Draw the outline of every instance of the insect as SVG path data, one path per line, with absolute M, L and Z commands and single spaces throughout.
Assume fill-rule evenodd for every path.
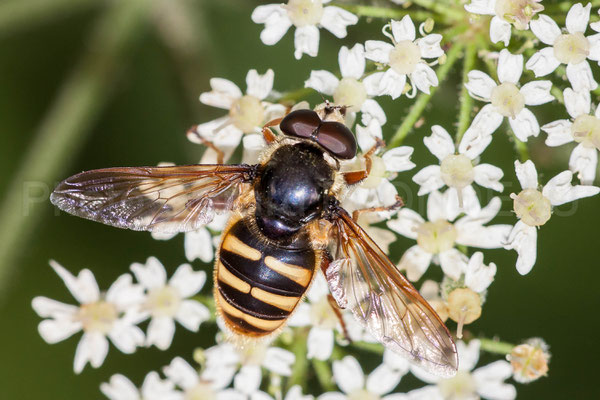
M 344 109 L 326 104 L 314 110 L 296 110 L 264 126 L 263 135 L 268 145 L 256 165 L 195 165 L 160 167 L 107 168 L 79 173 L 60 183 L 51 196 L 52 203 L 66 212 L 116 227 L 168 233 L 192 231 L 211 221 L 217 213 L 232 212 L 223 234 L 214 271 L 214 291 L 218 312 L 232 333 L 245 337 L 260 338 L 280 330 L 303 297 L 315 274 L 321 269 L 327 280 L 331 294 L 339 307 L 349 309 L 360 324 L 383 344 L 434 374 L 447 377 L 456 374 L 458 363 L 456 347 L 449 332 L 436 313 L 356 221 L 358 213 L 351 215 L 340 204 L 340 200 L 349 187 L 368 177 L 370 166 L 369 151 L 366 155 L 366 170 L 341 172 L 340 161 L 355 158 L 357 147 L 354 135 L 342 122 Z M 276 135 L 270 128 L 278 125 L 281 134 Z

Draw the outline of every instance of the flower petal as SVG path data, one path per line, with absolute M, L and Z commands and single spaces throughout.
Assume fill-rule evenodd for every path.
M 74 314 L 78 312 L 79 307 L 67 304 L 42 296 L 36 296 L 32 301 L 32 307 L 39 316 L 45 318 L 51 317 L 57 319 L 71 319 Z
M 537 229 L 526 224 L 519 220 L 513 228 L 504 247 L 507 250 L 513 249 L 518 252 L 518 257 L 516 265 L 517 270 L 521 275 L 525 275 L 529 273 L 535 264 L 537 252 Z
M 577 92 L 570 88 L 566 88 L 563 92 L 564 100 L 567 111 L 572 118 L 574 119 L 582 115 L 586 115 L 590 114 L 591 108 L 591 97 L 589 91 L 581 91 Z
M 455 153 L 455 148 L 454 143 L 451 137 L 447 131 L 442 127 L 438 125 L 434 125 L 431 129 L 432 133 L 431 135 L 424 138 L 423 141 L 426 146 L 430 151 L 434 155 L 441 161 L 445 159 L 447 156 Z
M 308 349 L 307 354 L 308 359 L 316 358 L 316 359 L 324 361 L 328 359 L 332 354 L 334 343 L 334 334 L 332 329 L 321 328 L 317 326 L 313 326 L 309 332 L 307 340 Z
M 477 136 L 482 134 L 480 133 L 491 134 L 497 130 L 500 126 L 504 118 L 502 115 L 495 111 L 495 107 L 491 104 L 488 104 L 483 107 L 475 117 L 473 121 L 469 130 L 471 134 Z M 466 133 L 463 137 L 463 141 L 465 140 L 464 137 L 468 137 Z M 463 152 L 462 151 L 459 147 L 459 151 Z M 474 138 L 470 138 L 471 140 Z
M 79 322 L 67 319 L 48 319 L 40 322 L 38 326 L 38 331 L 43 340 L 50 344 L 54 344 L 66 339 L 82 329 L 82 324 Z
M 546 142 L 545 140 L 546 145 L 553 147 L 562 145 L 573 141 L 572 130 L 571 132 L 572 122 L 569 120 L 558 120 L 547 124 L 541 127 L 548 135 Z
M 147 329 L 146 338 L 146 346 L 155 345 L 159 349 L 164 351 L 170 347 L 175 331 L 175 324 L 172 318 L 168 317 L 154 317 L 150 322 Z
M 486 133 L 472 125 L 467 130 L 463 136 L 459 145 L 459 153 L 464 155 L 473 161 L 482 154 L 484 150 L 488 147 L 492 140 L 492 136 L 490 133 Z
M 304 85 L 305 87 L 314 89 L 321 93 L 327 95 L 332 96 L 339 84 L 339 80 L 335 75 L 328 71 L 322 70 L 311 71 L 309 79 L 305 81 Z
M 255 69 L 250 69 L 247 74 L 246 79 L 247 88 L 246 93 L 257 98 L 261 100 L 265 99 L 270 93 L 273 87 L 274 73 L 272 69 L 268 69 L 265 74 L 259 75 Z
M 540 129 L 538 122 L 534 114 L 528 109 L 524 108 L 515 118 L 508 118 L 509 123 L 516 137 L 523 142 L 527 142 L 528 139 L 531 135 L 536 137 L 539 135 Z
M 80 374 L 85 366 L 89 361 L 93 368 L 97 368 L 101 366 L 108 352 L 108 342 L 105 336 L 99 333 L 84 333 L 84 334 L 78 344 L 76 349 L 74 361 L 74 373 Z
M 439 81 L 435 72 L 431 67 L 424 63 L 418 63 L 415 68 L 414 72 L 410 74 L 411 80 L 414 85 L 422 92 L 429 94 L 430 92 L 430 87 L 435 87 L 439 85 Z
M 109 383 L 103 383 L 100 385 L 100 389 L 103 394 L 111 400 L 135 400 L 139 399 L 139 392 L 137 388 L 129 379 L 124 376 L 120 374 L 116 374 L 111 376 Z
M 297 27 L 295 31 L 295 39 L 294 37 L 295 48 L 294 55 L 297 60 L 301 59 L 302 55 L 306 54 L 313 57 L 316 57 L 318 53 L 319 43 L 319 31 L 317 27 L 308 25 L 310 26 Z
M 572 34 L 578 32 L 584 33 L 586 31 L 588 23 L 589 23 L 591 7 L 591 3 L 589 3 L 584 7 L 581 3 L 577 3 L 572 6 L 569 11 L 566 18 L 566 27 L 568 31 Z
M 382 159 L 384 162 L 387 171 L 394 172 L 400 172 L 409 170 L 413 169 L 415 165 L 410 159 L 414 151 L 413 147 L 407 146 L 400 146 L 387 151 L 382 155 Z
M 198 331 L 201 323 L 207 321 L 210 317 L 210 312 L 207 307 L 195 300 L 183 300 L 175 316 L 176 321 L 187 329 L 194 332 Z
M 177 269 L 172 277 L 169 281 L 169 285 L 177 290 L 181 296 L 185 298 L 194 295 L 200 291 L 206 282 L 206 271 L 194 271 L 190 264 L 182 264 Z
M 363 83 L 368 87 L 375 87 L 379 96 L 388 95 L 395 99 L 401 96 L 406 85 L 406 75 L 397 74 L 394 70 L 390 69 L 382 73 L 375 73 L 370 75 L 363 80 Z
M 540 14 L 538 18 L 530 22 L 530 28 L 536 37 L 545 44 L 553 46 L 555 41 L 561 34 L 560 28 L 553 19 L 544 14 Z
M 471 0 L 471 3 L 464 6 L 465 10 L 469 12 L 474 14 L 489 15 L 495 15 L 494 7 L 496 0 Z
M 333 364 L 333 374 L 335 382 L 344 393 L 349 394 L 356 390 L 362 389 L 365 383 L 364 374 L 356 358 L 349 356 L 345 356 L 342 360 L 334 361 Z
M 572 185 L 572 171 L 563 171 L 548 181 L 542 190 L 542 194 L 549 199 L 553 206 L 558 206 L 582 198 L 593 196 L 600 193 L 600 188 L 594 186 Z
M 497 85 L 495 81 L 487 74 L 481 71 L 477 70 L 473 70 L 468 73 L 468 80 L 465 86 L 472 97 L 479 97 L 487 101 L 490 99 L 492 91 Z
M 493 262 L 486 266 L 483 261 L 483 252 L 476 252 L 471 257 L 467 265 L 465 272 L 465 284 L 472 290 L 478 293 L 480 293 L 487 289 L 493 281 L 498 268 Z
M 49 263 L 52 268 L 63 281 L 69 291 L 77 301 L 81 304 L 91 303 L 99 300 L 100 296 L 98 285 L 92 272 L 88 269 L 84 269 L 80 271 L 77 278 L 54 260 L 50 260 Z
M 530 159 L 521 164 L 517 159 L 514 164 L 517 177 L 523 189 L 537 189 L 538 185 L 538 176 L 536 168 L 534 163 Z
M 385 348 L 383 356 L 383 363 L 392 369 L 397 371 L 404 375 L 409 371 L 410 362 L 407 359 L 396 352 Z
M 242 92 L 236 84 L 226 79 L 220 78 L 211 78 L 210 81 L 211 91 L 202 93 L 200 96 L 200 101 L 204 104 L 223 109 L 229 109 L 235 99 L 242 97 Z
M 585 91 L 583 90 L 591 91 L 596 89 L 598 85 L 593 76 L 590 65 L 586 60 L 580 63 L 575 65 L 569 63 L 566 68 L 566 74 L 568 79 L 572 86 L 573 90 L 578 91 Z
M 484 398 L 498 400 L 514 400 L 517 394 L 514 385 L 504 383 L 504 380 L 508 379 L 512 374 L 512 369 L 511 364 L 503 360 L 499 360 L 473 371 L 473 375 L 477 389 L 477 393 Z
M 526 64 L 526 68 L 534 72 L 536 77 L 546 76 L 555 70 L 561 63 L 554 55 L 554 51 L 553 47 L 547 47 L 537 52 L 528 60 Z
M 239 391 L 247 395 L 249 395 L 255 392 L 259 389 L 262 379 L 261 370 L 260 366 L 254 365 L 243 365 L 240 370 L 236 375 L 234 379 L 234 388 Z
M 521 87 L 520 93 L 524 96 L 525 104 L 530 106 L 533 105 L 539 105 L 547 103 L 552 101 L 556 98 L 549 93 L 552 87 L 552 82 L 547 80 L 542 81 L 533 81 L 526 84 Z
M 347 36 L 347 26 L 354 25 L 358 22 L 358 17 L 350 12 L 341 8 L 333 6 L 324 7 L 322 19 L 321 17 L 320 25 L 339 38 L 343 38 Z
M 403 375 L 400 371 L 391 368 L 385 364 L 381 364 L 372 371 L 367 378 L 366 384 L 366 388 L 369 393 L 381 396 L 389 393 L 397 387 Z
M 163 367 L 163 371 L 166 377 L 183 389 L 191 389 L 199 383 L 199 377 L 195 369 L 191 366 L 183 359 L 180 357 L 175 357 L 168 366 Z
M 416 245 L 411 247 L 403 253 L 402 257 L 398 265 L 398 269 L 406 271 L 406 277 L 411 281 L 418 281 L 429 267 L 433 255 L 427 252 L 419 246 Z
M 510 41 L 511 35 L 511 24 L 498 16 L 494 16 L 490 23 L 490 38 L 493 43 L 503 42 L 504 46 L 508 46 Z
M 381 107 L 378 102 L 372 99 L 366 99 L 363 103 L 361 110 L 362 115 L 361 122 L 362 124 L 367 125 L 372 121 L 376 121 L 378 124 L 383 125 L 387 122 L 387 118 L 385 112 Z
M 512 83 L 516 85 L 518 83 L 523 71 L 523 54 L 514 55 L 510 53 L 507 49 L 502 49 L 499 54 L 498 67 L 498 78 L 501 83 Z
M 420 188 L 418 192 L 418 196 L 421 196 L 443 187 L 445 184 L 442 178 L 441 173 L 441 169 L 439 165 L 431 165 L 422 169 L 416 174 L 412 178 L 414 182 L 420 185 Z
M 396 218 L 387 221 L 388 228 L 399 234 L 404 236 L 408 238 L 416 240 L 417 236 L 417 230 L 421 224 L 425 222 L 423 218 L 416 212 L 408 208 L 401 208 L 398 212 Z
M 578 174 L 577 176 L 583 185 L 592 185 L 595 179 L 598 162 L 598 156 L 596 148 L 589 148 L 580 143 L 573 151 L 570 156 L 569 165 L 570 170 Z
M 287 11 L 281 4 L 269 4 L 256 7 L 251 16 L 252 21 L 259 24 L 265 24 L 265 27 L 261 33 L 260 36 L 261 41 L 266 45 L 273 45 L 279 41 L 292 25 L 292 23 L 288 16 Z
M 209 263 L 213 258 L 213 248 L 211 240 L 211 233 L 204 227 L 194 231 L 185 233 L 184 240 L 184 247 L 186 259 L 191 262 L 199 258 L 203 263 Z
M 453 248 L 448 250 L 444 251 L 439 254 L 440 265 L 445 275 L 456 281 L 458 281 L 461 275 L 465 270 L 467 265 L 468 259 L 465 255 L 456 249 Z
M 480 164 L 474 167 L 474 178 L 475 182 L 481 186 L 489 188 L 499 192 L 503 192 L 503 185 L 500 181 L 503 176 L 503 171 L 499 168 L 490 164 Z
M 365 43 L 365 54 L 364 54 L 366 58 L 379 63 L 388 64 L 390 52 L 394 49 L 393 45 L 387 42 L 374 40 L 367 40 Z
M 414 41 L 416 37 L 415 25 L 408 14 L 403 17 L 401 21 L 391 20 L 391 26 L 392 34 L 396 43 L 407 40 Z
M 119 311 L 124 311 L 141 303 L 144 299 L 144 288 L 140 285 L 132 284 L 132 276 L 129 274 L 123 274 L 112 284 L 106 293 L 106 301 L 114 304 Z
M 366 63 L 364 46 L 361 44 L 355 44 L 350 50 L 346 46 L 342 46 L 338 55 L 338 60 L 342 77 L 347 78 L 347 77 L 356 79 L 360 79 L 364 73 Z
M 439 46 L 442 39 L 442 35 L 438 34 L 429 34 L 420 39 L 417 43 L 419 47 L 423 58 L 437 58 L 441 57 L 444 53 L 443 49 Z
M 470 371 L 474 369 L 479 359 L 480 352 L 480 348 L 481 342 L 477 339 L 473 339 L 467 344 L 461 340 L 457 341 L 457 350 L 459 357 L 459 371 Z
M 295 357 L 294 354 L 286 350 L 276 347 L 271 347 L 266 350 L 265 357 L 263 361 L 263 366 L 268 370 L 279 375 L 284 376 L 290 376 L 292 371 L 291 370 L 291 365 L 293 365 L 295 361 Z
M 152 289 L 162 287 L 166 285 L 166 272 L 164 267 L 160 261 L 155 257 L 149 257 L 145 264 L 137 263 L 131 264 L 130 269 L 134 274 L 138 282 L 147 289 Z
M 243 145 L 243 150 L 242 163 L 253 165 L 258 164 L 260 155 L 266 147 L 266 143 L 262 134 L 248 134 L 243 137 L 242 141 Z
M 134 353 L 138 346 L 142 346 L 144 342 L 144 334 L 141 329 L 123 318 L 114 322 L 111 331 L 107 334 L 113 344 L 122 352 L 126 354 L 130 354 Z

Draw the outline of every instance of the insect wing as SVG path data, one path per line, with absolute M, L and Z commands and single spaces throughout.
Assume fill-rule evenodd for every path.
M 88 171 L 73 176 L 60 183 L 51 195 L 51 202 L 62 210 L 74 215 L 121 228 L 168 233 L 193 231 L 210 222 L 215 214 L 231 210 L 235 199 L 239 194 L 243 183 L 248 180 L 254 167 L 247 165 L 188 165 L 190 166 L 111 168 Z
M 458 363 L 456 346 L 448 330 L 432 308 L 360 226 L 352 220 L 346 211 L 340 208 L 337 219 L 333 221 L 332 244 L 330 250 L 334 260 L 327 269 L 326 276 L 331 292 L 340 307 L 350 309 L 360 324 L 372 335 L 387 347 L 394 351 L 403 355 L 427 371 L 442 377 L 450 377 L 456 374 Z

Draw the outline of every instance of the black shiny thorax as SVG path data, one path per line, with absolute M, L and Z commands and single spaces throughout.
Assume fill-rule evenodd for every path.
M 323 210 L 325 198 L 334 181 L 334 171 L 324 158 L 323 151 L 313 145 L 306 143 L 298 143 L 289 145 L 283 145 L 274 152 L 266 164 L 260 167 L 257 180 L 254 188 L 256 203 L 256 218 L 259 229 L 268 237 L 274 239 L 288 237 L 296 232 L 305 224 L 311 220 L 320 217 Z

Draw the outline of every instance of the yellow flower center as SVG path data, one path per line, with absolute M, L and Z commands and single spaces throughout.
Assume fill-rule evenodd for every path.
M 588 115 L 582 115 L 577 117 L 571 127 L 572 134 L 575 141 L 582 144 L 586 147 L 591 148 L 595 147 L 596 149 L 600 150 L 600 120 L 594 116 Z
M 101 301 L 93 303 L 85 304 L 80 307 L 77 317 L 82 324 L 84 332 L 98 332 L 106 335 L 112 328 L 113 324 L 118 318 L 118 312 L 115 306 L 109 302 Z
M 458 371 L 456 375 L 449 379 L 442 379 L 437 385 L 444 399 L 461 400 L 470 400 L 476 398 L 478 398 L 476 394 L 476 383 L 469 371 Z
M 149 292 L 145 305 L 154 317 L 165 317 L 163 316 L 173 317 L 179 309 L 181 302 L 181 298 L 177 290 L 169 286 L 154 289 Z
M 261 365 L 266 355 L 267 345 L 259 343 L 249 342 L 242 345 L 237 349 L 240 356 L 242 365 Z
M 519 218 L 526 224 L 530 226 L 540 226 L 545 224 L 551 217 L 551 203 L 542 193 L 534 189 L 525 189 L 517 195 L 512 195 L 514 202 L 514 210 L 518 218 Z
M 461 154 L 456 155 L 452 154 L 444 158 L 441 163 L 441 171 L 442 179 L 448 187 L 453 187 L 457 189 L 462 189 L 470 185 L 474 180 L 474 170 L 472 162 L 469 158 Z
M 447 304 L 448 304 L 449 317 L 457 323 L 457 337 L 462 339 L 462 330 L 464 325 L 472 323 L 481 316 L 481 298 L 479 294 L 468 288 L 459 288 L 453 290 L 448 296 Z
M 549 357 L 542 347 L 529 344 L 522 344 L 513 348 L 512 352 L 508 357 L 513 368 L 515 380 L 521 383 L 527 383 L 546 375 L 548 371 L 548 365 Z
M 525 105 L 525 99 L 515 84 L 511 83 L 503 83 L 493 88 L 491 95 L 491 102 L 497 112 L 506 117 L 515 118 L 523 109 Z
M 229 115 L 235 127 L 236 127 L 245 133 L 251 133 L 253 132 L 262 125 L 265 117 L 265 110 L 260 100 L 252 95 L 246 95 L 234 101 L 229 111 Z
M 358 112 L 362 106 L 367 97 L 367 93 L 363 83 L 353 78 L 343 78 L 340 82 L 333 95 L 334 102 L 338 105 L 343 105 L 347 106 L 349 111 Z
M 409 40 L 397 42 L 394 48 L 390 53 L 389 58 L 389 64 L 392 69 L 399 74 L 404 75 L 412 73 L 415 69 L 417 65 L 421 60 L 421 52 L 419 46 Z
M 495 12 L 498 17 L 502 18 L 508 22 L 513 24 L 516 28 L 522 30 L 527 29 L 529 23 L 534 15 L 544 9 L 544 7 L 534 0 L 497 0 L 495 6 Z
M 289 18 L 296 27 L 300 27 L 318 24 L 321 20 L 323 13 L 323 6 L 321 0 L 289 0 L 287 5 L 285 6 L 287 10 Z
M 445 220 L 440 220 L 432 222 L 426 222 L 420 225 L 417 231 L 417 241 L 418 245 L 431 254 L 437 254 L 450 249 L 454 246 L 457 236 L 456 228 L 452 224 Z
M 589 41 L 582 32 L 578 32 L 571 34 L 564 34 L 559 36 L 554 43 L 554 55 L 561 63 L 568 64 L 578 64 L 584 61 L 588 57 L 590 50 L 590 45 Z

